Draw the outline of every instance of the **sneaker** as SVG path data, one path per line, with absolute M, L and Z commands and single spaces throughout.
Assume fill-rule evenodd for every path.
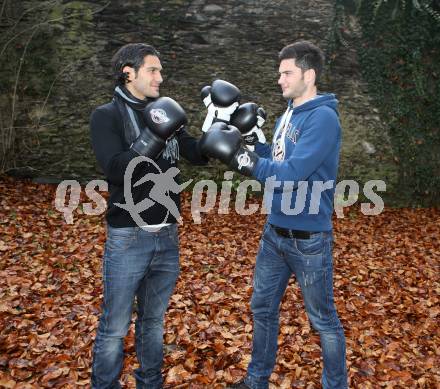
M 244 383 L 244 380 L 242 380 L 236 383 L 226 387 L 226 389 L 252 389 L 249 386 Z

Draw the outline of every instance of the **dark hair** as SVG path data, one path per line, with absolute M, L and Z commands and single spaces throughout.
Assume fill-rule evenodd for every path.
M 123 67 L 128 66 L 133 67 L 136 73 L 143 64 L 145 56 L 150 55 L 155 56 L 159 58 L 160 56 L 159 52 L 152 46 L 147 44 L 141 43 L 131 43 L 123 46 L 115 53 L 113 57 L 111 62 L 112 66 L 112 70 L 113 76 L 117 85 L 124 85 L 126 81 L 127 77 L 127 73 L 123 73 Z
M 294 59 L 297 67 L 301 68 L 302 72 L 311 69 L 315 70 L 316 78 L 316 83 L 318 82 L 321 75 L 324 64 L 325 57 L 323 51 L 315 45 L 309 41 L 301 40 L 303 41 L 298 41 L 286 46 L 280 51 L 279 56 L 279 60 L 281 61 L 285 59 Z

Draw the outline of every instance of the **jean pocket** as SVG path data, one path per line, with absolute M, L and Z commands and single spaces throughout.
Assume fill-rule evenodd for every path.
M 315 233 L 308 239 L 294 239 L 295 247 L 301 255 L 319 255 L 324 252 L 325 244 L 325 240 L 322 233 Z
M 179 238 L 178 231 L 176 230 L 170 230 L 168 235 L 171 241 L 174 245 L 179 246 Z
M 272 240 L 271 235 L 276 234 L 269 223 L 266 223 L 263 228 L 263 231 L 261 237 L 262 240 L 272 244 L 273 238 Z
M 118 250 L 118 251 L 127 249 L 131 246 L 134 241 L 136 237 L 136 229 L 132 227 L 128 227 L 126 228 L 109 228 L 107 234 L 106 246 L 111 250 Z

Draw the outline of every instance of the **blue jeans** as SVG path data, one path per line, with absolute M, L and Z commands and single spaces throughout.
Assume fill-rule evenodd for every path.
M 323 364 L 322 385 L 323 389 L 347 389 L 346 350 L 344 332 L 335 308 L 332 283 L 332 247 L 333 241 L 332 232 L 321 232 L 313 234 L 309 239 L 286 238 L 279 235 L 268 222 L 264 228 L 262 239 L 256 261 L 251 304 L 254 324 L 252 358 L 249 365 L 245 382 L 251 389 L 267 389 L 269 378 L 275 365 L 277 349 L 277 340 L 279 328 L 279 307 L 290 277 L 293 273 L 300 286 L 307 314 L 313 328 L 319 332 L 323 357 Z
M 178 242 L 177 225 L 173 224 L 155 232 L 148 232 L 138 227 L 116 228 L 108 226 L 103 263 L 103 307 L 93 351 L 92 376 L 92 389 L 120 388 L 118 379 L 123 365 L 123 341 L 128 331 L 131 322 L 134 299 L 137 299 L 137 316 L 135 325 L 136 339 L 136 354 L 140 367 L 135 371 L 136 385 L 137 389 L 162 389 L 162 379 L 161 370 L 163 358 L 163 326 L 164 316 L 179 273 Z

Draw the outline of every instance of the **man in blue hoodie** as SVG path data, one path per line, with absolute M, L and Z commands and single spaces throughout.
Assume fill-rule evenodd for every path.
M 337 175 L 341 137 L 341 131 L 337 109 L 337 101 L 333 94 L 318 94 L 316 84 L 323 69 L 324 55 L 319 48 L 307 41 L 300 41 L 285 47 L 280 51 L 279 82 L 284 98 L 288 100 L 287 110 L 276 123 L 272 146 L 256 143 L 255 152 L 246 149 L 236 140 L 238 131 L 224 124 L 215 125 L 202 142 L 202 152 L 219 159 L 245 175 L 253 176 L 268 186 L 274 187 L 272 202 L 264 205 L 271 210 L 264 229 L 256 261 L 251 307 L 254 321 L 252 360 L 249 365 L 246 378 L 229 388 L 244 389 L 267 389 L 276 359 L 279 324 L 279 307 L 290 278 L 294 274 L 300 286 L 307 314 L 313 328 L 319 332 L 323 357 L 322 385 L 324 389 L 347 389 L 346 349 L 344 331 L 335 308 L 332 281 L 332 247 L 333 239 L 331 218 L 333 210 L 334 189 Z

